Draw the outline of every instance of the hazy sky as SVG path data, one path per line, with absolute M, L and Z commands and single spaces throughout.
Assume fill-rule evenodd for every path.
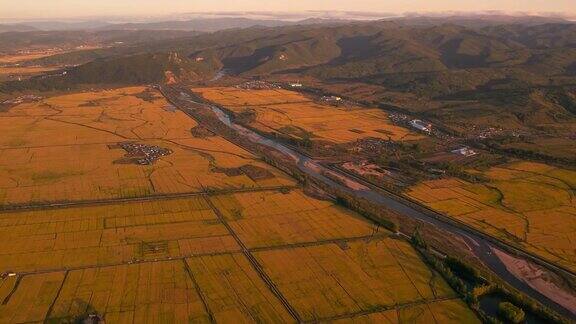
M 79 17 L 89 17 L 110 15 L 123 16 L 164 15 L 185 12 L 226 11 L 294 11 L 315 10 L 391 12 L 398 13 L 408 12 L 497 10 L 534 13 L 539 12 L 549 12 L 564 13 L 572 15 L 576 14 L 576 0 L 285 0 L 281 1 L 275 0 L 0 0 L 0 18 L 7 19 L 15 19 Z

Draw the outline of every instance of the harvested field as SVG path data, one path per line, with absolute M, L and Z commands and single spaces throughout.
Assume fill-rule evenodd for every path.
M 57 54 L 63 53 L 65 51 L 57 50 L 44 50 L 42 51 L 34 51 L 26 53 L 16 53 L 12 54 L 0 55 L 0 64 L 14 63 L 30 61 L 32 60 L 50 56 Z
M 356 107 L 347 108 L 343 107 L 337 107 L 317 103 L 296 92 L 284 90 L 249 90 L 233 88 L 196 88 L 192 90 L 200 94 L 206 99 L 221 105 L 234 112 L 240 114 L 249 109 L 256 113 L 256 117 L 249 125 L 263 132 L 278 133 L 297 138 L 303 138 L 306 134 L 310 134 L 315 138 L 337 143 L 346 143 L 369 137 L 402 141 L 416 140 L 423 137 L 403 127 L 395 126 L 390 122 L 386 113 L 379 109 L 371 109 Z
M 180 111 L 168 111 L 163 108 L 168 104 L 157 92 L 149 92 L 145 98 L 141 95 L 146 89 L 142 87 L 134 87 L 97 92 L 89 92 L 49 98 L 38 102 L 22 104 L 0 114 L 0 127 L 3 131 L 0 146 L 0 205 L 139 197 L 151 195 L 237 188 L 255 188 L 291 184 L 295 183 L 277 170 L 256 159 L 253 155 L 220 137 L 195 138 L 190 130 L 198 124 Z M 213 171 L 219 167 L 257 167 L 266 171 L 267 177 L 260 178 L 247 175 L 231 176 Z M 143 163 L 114 163 L 125 160 L 125 150 L 113 148 L 130 142 L 138 153 L 151 153 L 141 159 Z M 159 154 L 137 148 L 158 148 Z
M 59 67 L 47 67 L 36 66 L 32 67 L 0 67 L 0 79 L 5 79 L 9 80 L 11 79 L 15 79 L 19 76 L 25 77 L 59 69 Z
M 575 196 L 576 180 L 576 172 L 538 163 L 517 162 L 496 167 L 481 173 L 489 179 L 488 183 L 474 184 L 457 179 L 447 179 L 427 181 L 412 188 L 407 195 L 423 203 L 432 208 L 454 217 L 485 232 L 517 245 L 529 251 L 570 268 L 576 269 L 576 241 L 573 234 L 576 230 L 576 200 Z

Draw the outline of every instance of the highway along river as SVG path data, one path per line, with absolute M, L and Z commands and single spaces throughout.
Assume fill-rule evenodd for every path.
M 263 136 L 234 122 L 226 112 L 216 106 L 195 101 L 191 96 L 183 92 L 175 91 L 162 91 L 172 103 L 183 101 L 211 110 L 221 122 L 252 142 L 267 146 L 283 153 L 294 160 L 300 170 L 312 177 L 332 187 L 369 200 L 385 208 L 439 228 L 460 237 L 465 241 L 472 253 L 497 275 L 512 286 L 568 318 L 576 319 L 576 297 L 569 292 L 557 287 L 550 283 L 543 287 L 516 275 L 505 266 L 501 259 L 519 258 L 507 253 L 483 235 L 470 229 L 448 221 L 433 215 L 422 208 L 398 196 L 377 190 L 361 180 L 350 176 L 337 170 L 331 169 L 285 145 Z M 177 107 L 189 114 L 186 107 Z M 173 93 L 177 94 L 178 98 L 169 98 Z M 330 179 L 334 177 L 342 181 L 337 182 Z M 331 178 L 324 175 L 329 174 Z

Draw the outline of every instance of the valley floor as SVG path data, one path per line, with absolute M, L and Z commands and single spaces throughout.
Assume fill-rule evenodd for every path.
M 0 274 L 0 323 L 77 321 L 92 316 L 102 317 L 108 322 L 253 322 L 314 322 L 321 321 L 413 323 L 478 323 L 475 315 L 436 272 L 429 268 L 410 244 L 351 211 L 333 203 L 308 196 L 296 186 L 296 181 L 237 146 L 214 134 L 192 131 L 200 125 L 166 102 L 154 90 L 136 87 L 55 97 L 22 104 L 0 114 L 0 124 L 6 131 L 1 141 L 0 194 L 4 211 L 0 212 Z M 136 143 L 142 146 L 127 146 L 122 143 Z

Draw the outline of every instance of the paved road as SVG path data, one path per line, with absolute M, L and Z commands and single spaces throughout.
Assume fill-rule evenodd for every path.
M 262 136 L 232 121 L 226 112 L 215 106 L 195 101 L 192 96 L 174 89 L 164 89 L 163 93 L 173 105 L 181 101 L 186 101 L 199 107 L 211 110 L 221 122 L 234 130 L 240 135 L 255 143 L 267 146 L 283 153 L 294 160 L 300 170 L 313 178 L 339 190 L 367 199 L 397 213 L 407 216 L 432 225 L 452 234 L 460 237 L 466 242 L 473 254 L 499 277 L 517 289 L 539 301 L 543 304 L 570 318 L 576 318 L 576 310 L 568 308 L 557 303 L 517 277 L 506 268 L 502 262 L 493 252 L 498 249 L 506 254 L 483 234 L 433 216 L 419 208 L 379 190 L 375 190 L 369 184 L 337 170 L 331 169 L 283 144 Z M 193 117 L 193 112 L 185 107 L 178 107 L 183 111 Z M 331 179 L 335 177 L 341 180 L 337 182 Z

